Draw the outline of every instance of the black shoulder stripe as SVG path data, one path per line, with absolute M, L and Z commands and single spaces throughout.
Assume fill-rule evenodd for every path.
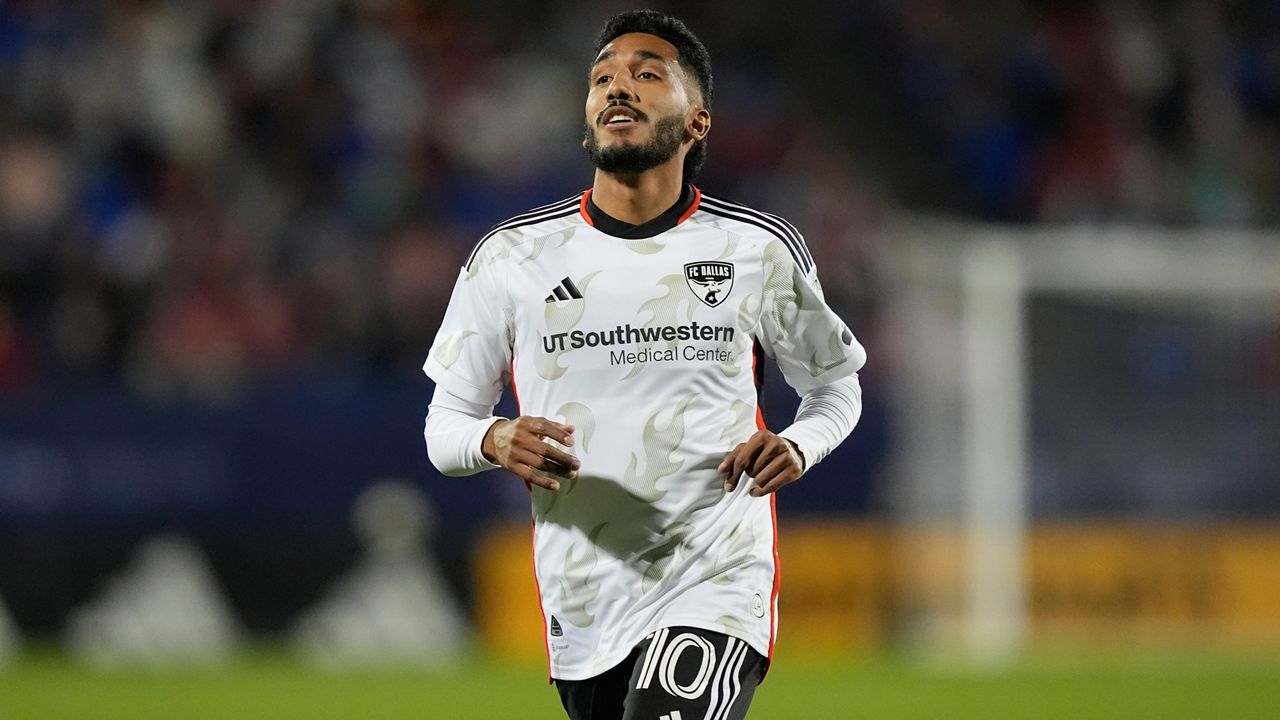
M 513 224 L 522 222 L 533 217 L 543 215 L 579 204 L 581 199 L 582 193 L 578 195 L 563 199 L 525 212 L 502 221 L 493 226 L 486 232 L 486 236 Z
M 797 228 L 786 219 L 774 214 L 762 212 L 763 215 L 783 225 L 798 241 L 801 249 L 809 260 L 810 264 L 813 265 L 813 258 L 804 241 L 803 237 Z
M 578 209 L 575 205 L 572 209 L 562 210 L 557 214 L 553 214 L 531 218 L 523 222 L 513 223 L 506 223 L 493 229 L 480 240 L 472 251 L 463 267 L 468 270 L 484 244 L 497 233 L 560 218 L 569 217 L 578 213 Z
M 808 274 L 809 268 L 813 268 L 813 255 L 809 255 L 809 247 L 805 245 L 804 238 L 796 228 L 786 220 L 771 214 L 749 208 L 739 202 L 733 202 L 703 195 L 703 200 L 710 200 L 713 206 L 727 213 L 736 213 L 772 226 L 775 234 L 780 232 L 791 238 L 791 254 L 798 255 L 796 261 Z M 782 242 L 787 242 L 785 237 Z
M 580 202 L 583 193 L 580 192 L 572 196 L 541 206 L 532 209 L 507 219 L 494 226 L 494 230 L 500 226 L 519 221 L 535 215 L 559 208 L 568 204 L 576 204 Z
M 812 266 L 801 251 L 797 250 L 796 243 L 786 234 L 760 220 L 747 216 L 728 212 L 717 207 L 710 206 L 705 202 L 700 205 L 700 209 L 714 215 L 723 217 L 754 225 L 776 237 L 787 247 L 796 263 L 806 275 L 811 271 Z
M 532 211 L 516 216 L 493 227 L 478 241 L 469 254 L 463 267 L 469 268 L 471 264 L 485 242 L 499 232 L 553 219 L 569 216 L 577 212 L 581 195 L 547 206 L 541 211 Z
M 708 198 L 704 194 L 704 197 L 723 209 L 751 216 L 766 222 L 789 234 L 794 239 L 800 240 L 799 232 L 788 222 L 775 215 L 755 209 L 740 203 L 713 196 Z
M 507 219 L 494 225 L 485 233 L 486 237 L 491 234 L 516 224 L 521 224 L 529 220 L 578 206 L 579 200 L 570 198 L 539 209 L 520 214 Z
M 786 234 L 758 219 L 729 212 L 716 207 L 710 206 L 704 203 L 699 208 L 713 215 L 724 217 L 756 226 L 772 235 L 781 241 L 788 249 L 796 263 L 806 275 L 811 271 L 812 266 L 803 252 L 797 249 L 797 243 Z
M 796 243 L 796 249 L 804 255 L 810 266 L 813 266 L 813 255 L 809 255 L 809 246 L 805 245 L 804 238 L 790 222 L 776 215 L 752 208 L 730 200 L 725 200 L 721 197 L 712 196 L 709 200 L 719 208 L 755 218 L 769 224 L 788 234 Z

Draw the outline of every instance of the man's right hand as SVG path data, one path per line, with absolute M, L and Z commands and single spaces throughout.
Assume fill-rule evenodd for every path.
M 499 420 L 491 425 L 482 442 L 482 452 L 485 458 L 517 475 L 527 482 L 554 491 L 561 487 L 557 478 L 566 480 L 574 478 L 580 466 L 578 459 L 546 442 L 547 437 L 567 447 L 573 447 L 575 427 L 558 423 L 542 417 L 522 416 L 512 420 Z

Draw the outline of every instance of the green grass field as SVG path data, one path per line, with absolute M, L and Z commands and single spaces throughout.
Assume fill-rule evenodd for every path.
M 985 673 L 925 666 L 887 659 L 834 662 L 781 661 L 758 691 L 750 717 L 754 720 L 809 718 L 873 718 L 877 720 L 999 718 L 1038 720 L 1108 718 L 1173 720 L 1219 718 L 1237 720 L 1280 718 L 1280 660 L 1201 660 L 1180 656 L 1170 658 L 1045 661 L 1029 663 L 1007 672 Z M 367 719 L 438 718 L 453 720 L 511 718 L 530 720 L 562 718 L 554 689 L 546 685 L 539 666 L 498 666 L 478 661 L 445 672 L 397 671 L 331 675 L 304 669 L 277 652 L 266 651 L 249 655 L 228 669 L 213 671 L 95 673 L 73 665 L 57 654 L 42 652 L 0 671 L 0 720 L 298 719 L 351 718 Z

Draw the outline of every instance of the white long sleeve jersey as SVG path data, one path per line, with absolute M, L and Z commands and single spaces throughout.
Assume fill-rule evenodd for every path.
M 543 416 L 576 426 L 574 453 L 582 462 L 578 475 L 555 492 L 531 487 L 535 572 L 545 624 L 551 677 L 573 681 L 593 677 L 617 665 L 649 632 L 681 624 L 730 634 L 769 657 L 777 627 L 778 574 L 773 497 L 749 497 L 750 481 L 727 494 L 716 468 L 727 452 L 763 425 L 756 388 L 763 355 L 774 357 L 789 384 L 801 393 L 851 376 L 866 362 L 864 349 L 824 301 L 813 263 L 799 233 L 782 219 L 685 188 L 685 196 L 662 217 L 638 227 L 625 226 L 599 212 L 586 193 L 525 213 L 495 227 L 477 246 L 459 274 L 446 315 L 423 369 L 438 385 L 470 403 L 489 407 L 509 381 L 523 414 Z

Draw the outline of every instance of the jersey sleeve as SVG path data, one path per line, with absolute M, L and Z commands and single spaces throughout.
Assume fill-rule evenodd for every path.
M 775 358 L 788 384 L 801 393 L 849 376 L 857 372 L 867 360 L 865 350 L 845 324 L 826 303 L 815 270 L 805 273 L 782 242 L 771 242 L 764 249 L 761 315 L 758 338 L 765 352 Z
M 496 264 L 477 257 L 469 268 L 463 267 L 456 281 L 448 307 L 423 368 L 425 373 L 437 384 L 457 396 L 473 403 L 492 403 L 501 393 L 512 359 L 512 336 L 506 294 L 495 278 Z

